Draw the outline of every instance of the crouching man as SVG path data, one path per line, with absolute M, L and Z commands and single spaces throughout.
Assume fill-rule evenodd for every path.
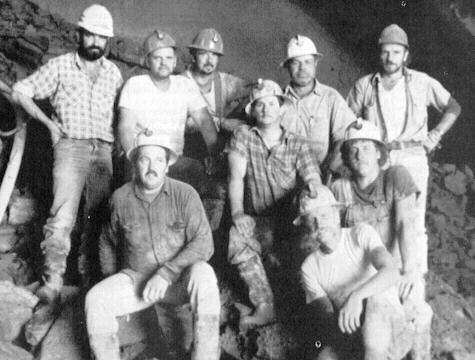
M 254 119 L 256 125 L 252 127 L 244 125 L 235 130 L 226 149 L 229 163 L 229 195 L 233 226 L 230 231 L 229 240 L 228 258 L 232 265 L 236 266 L 241 277 L 249 288 L 249 299 L 255 308 L 252 314 L 241 317 L 241 325 L 264 325 L 275 317 L 274 296 L 263 265 L 262 258 L 271 266 L 279 263 L 278 253 L 286 239 L 286 231 L 291 225 L 291 203 L 297 192 L 305 185 L 310 189 L 315 185 L 321 183 L 316 149 L 309 141 L 285 130 L 280 126 L 280 111 L 282 103 L 287 100 L 279 86 L 273 81 L 260 79 L 253 88 L 250 97 L 250 102 L 246 107 L 246 113 Z
M 213 270 L 206 262 L 214 252 L 210 227 L 198 194 L 191 186 L 167 177 L 168 168 L 178 159 L 168 138 L 145 131 L 137 136 L 134 145 L 127 155 L 134 167 L 135 175 L 134 180 L 124 185 L 113 194 L 111 201 L 111 218 L 100 237 L 100 250 L 101 268 L 105 276 L 111 275 L 92 288 L 87 295 L 85 307 L 87 326 L 91 350 L 97 360 L 119 360 L 119 344 L 117 338 L 118 325 L 116 317 L 138 311 L 158 303 L 181 304 L 190 302 L 193 314 L 193 341 L 192 359 L 204 359 L 215 360 L 219 359 L 219 321 L 220 303 L 216 277 Z
M 301 203 L 301 214 L 293 223 L 297 225 L 303 225 L 307 233 L 316 243 L 318 249 L 306 258 L 301 268 L 302 280 L 311 321 L 315 328 L 313 332 L 315 344 L 319 351 L 315 354 L 314 359 L 332 359 L 359 358 L 358 353 L 366 360 L 377 359 L 400 359 L 408 353 L 413 345 L 415 330 L 411 309 L 404 308 L 399 299 L 396 285 L 400 278 L 398 268 L 390 253 L 386 249 L 376 231 L 369 225 L 362 223 L 350 228 L 342 228 L 340 224 L 340 207 L 334 196 L 328 188 L 322 186 L 317 189 L 315 198 L 304 198 Z M 429 354 L 425 357 L 419 357 L 416 359 L 429 359 Z

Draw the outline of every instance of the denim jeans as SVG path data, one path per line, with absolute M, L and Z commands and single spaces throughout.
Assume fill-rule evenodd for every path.
M 62 285 L 62 277 L 66 270 L 66 259 L 70 251 L 71 245 L 70 235 L 75 223 L 81 198 L 84 193 L 84 204 L 81 228 L 83 234 L 81 238 L 80 250 L 82 258 L 87 253 L 90 240 L 97 239 L 101 224 L 105 219 L 107 213 L 98 209 L 109 199 L 112 174 L 111 144 L 97 139 L 61 139 L 54 147 L 53 186 L 53 192 L 54 198 L 49 217 L 43 229 L 45 236 L 41 246 L 44 257 L 44 281 L 51 287 L 59 290 Z M 87 264 L 83 263 L 79 267 L 79 273 L 84 274 L 87 270 Z

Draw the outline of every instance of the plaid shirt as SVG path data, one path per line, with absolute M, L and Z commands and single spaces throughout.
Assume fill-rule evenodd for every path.
M 245 181 L 245 199 L 244 208 L 246 213 L 252 215 L 267 215 L 276 209 L 276 204 L 294 193 L 295 189 L 313 179 L 320 177 L 320 170 L 318 164 L 318 152 L 314 144 L 300 136 L 284 130 L 280 144 L 275 145 L 269 150 L 263 140 L 261 133 L 257 127 L 241 126 L 235 130 L 226 148 L 226 152 L 236 152 L 247 160 L 247 167 Z
M 20 81 L 14 85 L 14 90 L 35 99 L 42 99 L 49 98 L 54 110 L 52 118 L 60 127 L 67 137 L 78 139 L 101 139 L 108 142 L 113 142 L 113 133 L 112 126 L 114 101 L 123 81 L 119 69 L 109 60 L 102 58 L 100 71 L 95 83 L 90 80 L 76 52 L 66 54 L 53 58 L 26 79 Z

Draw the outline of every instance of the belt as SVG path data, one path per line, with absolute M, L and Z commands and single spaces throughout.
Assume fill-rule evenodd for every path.
M 402 150 L 407 148 L 422 147 L 423 145 L 421 141 L 418 141 L 411 140 L 407 141 L 393 141 L 387 144 L 387 148 L 389 151 L 394 150 Z

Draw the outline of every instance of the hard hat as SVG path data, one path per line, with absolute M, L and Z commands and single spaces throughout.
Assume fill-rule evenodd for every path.
M 396 24 L 392 24 L 383 29 L 380 35 L 378 43 L 379 45 L 388 44 L 399 44 L 409 48 L 408 37 L 405 31 L 400 27 Z
M 207 28 L 200 31 L 194 38 L 192 42 L 187 48 L 194 49 L 199 49 L 208 51 L 213 52 L 220 55 L 224 55 L 223 46 L 223 41 L 221 36 L 215 29 L 211 28 Z
M 336 200 L 335 197 L 329 188 L 323 185 L 317 185 L 314 189 L 316 196 L 313 197 L 307 196 L 302 197 L 300 201 L 299 207 L 298 216 L 293 222 L 294 225 L 301 225 L 301 219 L 308 214 L 310 214 L 313 210 L 324 207 L 337 207 L 342 206 L 345 204 Z
M 381 131 L 375 125 L 368 121 L 359 118 L 349 125 L 345 131 L 343 143 L 352 140 L 371 140 L 385 147 L 386 146 L 382 139 Z
M 113 20 L 111 15 L 109 11 L 102 5 L 94 4 L 84 10 L 77 24 L 79 27 L 83 28 L 92 33 L 103 36 L 110 37 L 114 36 L 113 31 Z
M 281 87 L 275 82 L 271 80 L 264 80 L 259 78 L 257 82 L 253 86 L 251 90 L 249 101 L 245 108 L 245 112 L 250 116 L 252 104 L 257 100 L 264 97 L 269 96 L 276 96 L 282 98 L 286 102 L 291 101 L 283 93 Z
M 159 146 L 168 150 L 169 158 L 168 165 L 173 165 L 178 158 L 178 156 L 174 149 L 174 147 L 169 137 L 158 133 L 154 133 L 151 129 L 146 128 L 137 135 L 134 140 L 134 144 L 132 148 L 126 153 L 128 160 L 132 161 L 136 150 L 140 147 L 150 145 L 155 146 Z
M 158 49 L 171 47 L 172 48 L 176 48 L 176 43 L 172 36 L 165 32 L 157 29 L 147 36 L 143 44 L 143 48 L 144 56 L 146 56 L 152 52 Z
M 319 58 L 323 56 L 322 54 L 318 52 L 316 47 L 313 41 L 309 38 L 305 36 L 301 35 L 297 35 L 292 37 L 289 42 L 287 46 L 287 55 L 286 59 L 282 62 L 280 64 L 281 67 L 284 67 L 287 61 L 295 57 L 306 55 L 313 55 Z

